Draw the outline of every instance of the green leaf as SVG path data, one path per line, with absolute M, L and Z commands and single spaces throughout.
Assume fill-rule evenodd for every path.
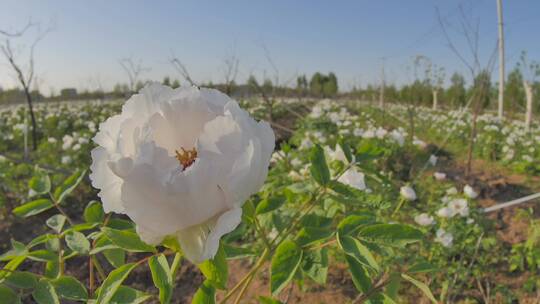
M 86 301 L 88 298 L 88 294 L 86 289 L 83 284 L 73 277 L 69 276 L 61 276 L 51 282 L 59 296 L 66 299 L 76 301 Z
M 30 249 L 36 246 L 47 242 L 48 241 L 52 239 L 57 239 L 57 236 L 52 234 L 44 234 L 35 238 L 29 243 L 28 243 L 27 247 Z
M 353 257 L 349 255 L 345 255 L 345 258 L 348 265 L 349 271 L 352 277 L 353 283 L 359 292 L 366 293 L 371 289 L 372 283 L 371 285 L 371 280 L 369 274 L 359 261 Z
M 397 224 L 375 224 L 362 228 L 359 233 L 360 237 L 367 240 L 391 246 L 401 247 L 418 241 L 422 239 L 423 233 L 419 230 L 409 225 Z
M 113 267 L 117 268 L 125 264 L 126 252 L 122 249 L 117 248 L 115 249 L 109 249 L 103 250 L 103 253 L 105 257 Z
M 286 200 L 286 197 L 282 195 L 278 195 L 263 199 L 257 206 L 255 212 L 257 215 L 265 213 L 272 211 L 281 207 Z
M 137 304 L 142 303 L 148 300 L 153 295 L 125 286 L 120 286 L 112 298 L 109 302 L 109 304 Z
M 345 235 L 353 233 L 362 227 L 366 225 L 374 223 L 375 219 L 371 215 L 363 214 L 354 214 L 346 217 L 339 223 L 337 227 L 340 235 Z
M 94 222 L 100 223 L 104 221 L 104 218 L 105 214 L 102 206 L 99 202 L 94 200 L 89 203 L 86 207 L 84 211 L 83 216 L 86 222 L 91 223 L 96 223 Z
M 304 252 L 302 263 L 302 269 L 305 274 L 310 278 L 320 285 L 325 285 L 327 277 L 328 271 L 328 252 L 327 248 L 321 248 L 323 249 Z
M 241 247 L 234 246 L 227 244 L 222 244 L 223 247 L 226 254 L 226 258 L 229 259 L 236 259 L 250 257 L 255 255 L 255 253 L 252 249 Z
M 215 302 L 215 295 L 216 291 L 212 284 L 208 281 L 204 281 L 198 289 L 193 298 L 191 303 L 194 304 L 214 304 Z
M 12 272 L 16 270 L 19 266 L 26 258 L 26 256 L 18 256 L 9 261 L 4 267 L 3 270 L 7 270 L 5 271 L 0 271 L 0 281 L 4 278 L 9 276 Z
M 28 256 L 29 259 L 41 262 L 57 261 L 59 256 L 55 253 L 49 250 L 43 249 L 39 249 L 41 250 L 36 250 L 29 253 Z
M 271 262 L 271 272 L 270 287 L 272 295 L 275 296 L 285 287 L 294 276 L 301 262 L 303 253 L 300 247 L 294 242 L 290 240 L 286 240 L 277 247 Z
M 354 156 L 350 146 L 345 142 L 344 138 L 340 138 L 338 141 L 338 143 L 341 147 L 343 151 L 348 162 L 352 162 L 354 160 Z
M 402 273 L 404 274 L 401 274 L 401 277 L 406 280 L 413 284 L 423 292 L 432 302 L 436 304 L 438 303 L 428 286 L 424 283 L 415 279 L 416 278 L 411 277 L 406 274 Z
M 39 304 L 60 304 L 58 296 L 53 286 L 49 281 L 45 279 L 41 279 L 38 283 L 32 295 L 33 299 Z
M 33 288 L 37 285 L 38 281 L 38 276 L 30 272 L 22 271 L 18 271 L 11 273 L 7 278 L 6 276 L 5 282 L 6 284 L 17 288 L 25 289 L 29 289 Z
M 14 304 L 21 303 L 19 298 L 15 292 L 13 290 L 6 286 L 0 285 L 0 298 L 2 302 L 0 303 L 10 304 Z
M 379 273 L 379 266 L 375 259 L 367 247 L 366 247 L 358 240 L 348 235 L 342 236 L 338 234 L 337 238 L 339 245 L 346 254 L 354 258 L 361 264 L 366 267 L 370 268 Z
M 46 262 L 45 267 L 44 275 L 49 278 L 55 278 L 58 276 L 59 270 L 59 265 L 58 261 L 48 261 L 50 262 Z
M 51 187 L 51 182 L 49 177 L 45 171 L 38 169 L 29 181 L 28 185 L 32 196 L 48 193 L 50 191 Z
M 20 256 L 25 256 L 28 252 L 27 248 L 24 244 L 13 239 L 11 239 L 12 249 L 8 251 L 1 255 L 0 256 L 0 261 L 8 261 Z
M 39 199 L 24 204 L 13 209 L 13 213 L 17 216 L 25 218 L 31 216 L 38 214 L 47 210 L 53 207 L 54 206 L 52 202 L 48 199 Z
M 105 234 L 112 242 L 114 244 L 121 248 L 131 252 L 155 252 L 156 250 L 154 247 L 147 244 L 142 241 L 138 235 L 134 232 L 126 230 L 118 230 L 105 227 L 101 229 Z
M 110 272 L 108 276 L 103 283 L 100 288 L 97 297 L 96 304 L 102 304 L 109 303 L 123 282 L 127 277 L 132 270 L 138 265 L 134 263 L 130 263 L 122 266 Z
M 173 283 L 171 272 L 168 262 L 166 258 L 162 253 L 158 256 L 153 256 L 149 259 L 148 264 L 151 271 L 152 279 L 155 285 L 159 290 L 159 299 L 161 304 L 170 303 L 172 297 Z
M 278 300 L 271 298 L 263 296 L 260 296 L 259 299 L 259 303 L 262 304 L 282 304 L 282 302 Z
M 228 265 L 226 261 L 226 255 L 224 250 L 222 246 L 219 246 L 218 252 L 212 260 L 208 260 L 198 265 L 199 268 L 206 278 L 208 283 L 212 284 L 215 288 L 222 289 L 226 289 L 226 286 L 228 278 Z
M 307 245 L 311 244 L 315 242 L 325 240 L 333 235 L 333 231 L 324 228 L 310 227 L 303 227 L 298 233 L 296 237 L 296 242 L 299 246 L 303 247 Z
M 90 243 L 86 237 L 85 236 L 85 235 L 77 231 L 70 231 L 70 232 L 66 234 L 65 239 L 67 246 L 74 251 L 79 253 L 81 254 L 85 254 L 89 253 L 90 249 Z
M 81 170 L 83 171 L 78 171 L 73 174 L 64 181 L 62 185 L 55 190 L 54 195 L 59 205 L 78 185 L 82 180 L 86 174 L 86 170 Z
M 330 173 L 326 161 L 325 155 L 323 150 L 320 145 L 315 145 L 311 150 L 309 155 L 311 164 L 310 169 L 311 174 L 317 183 L 321 185 L 326 185 L 330 180 Z
M 437 267 L 428 262 L 418 262 L 410 267 L 407 271 L 407 272 L 411 274 L 416 273 L 425 273 L 437 271 L 438 269 Z
M 56 214 L 58 215 L 53 215 L 53 216 L 46 220 L 46 225 L 55 231 L 55 232 L 60 233 L 66 221 L 66 217 L 65 216 L 61 214 Z

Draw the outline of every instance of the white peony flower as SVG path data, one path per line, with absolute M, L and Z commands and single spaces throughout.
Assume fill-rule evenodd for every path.
M 454 213 L 457 214 L 462 215 L 460 216 L 465 217 L 469 215 L 469 209 L 468 205 L 467 200 L 463 199 L 454 199 L 448 203 L 448 207 L 454 210 Z
M 423 213 L 416 216 L 415 215 L 414 221 L 421 226 L 428 226 L 434 224 L 434 218 L 426 213 Z
M 413 188 L 409 186 L 404 186 L 400 188 L 400 194 L 403 198 L 407 200 L 412 201 L 416 200 L 417 198 L 416 194 Z
M 453 239 L 453 235 L 450 233 L 441 228 L 437 230 L 436 235 L 435 241 L 440 243 L 445 247 L 451 247 L 452 245 Z
M 458 190 L 454 187 L 452 187 L 446 190 L 447 195 L 454 195 L 458 193 Z
M 446 178 L 446 174 L 441 172 L 435 172 L 434 175 L 435 179 L 439 181 L 447 179 Z
M 336 144 L 336 146 L 334 150 L 329 146 L 325 146 L 324 149 L 329 159 L 333 161 L 334 160 L 340 161 L 347 164 L 349 162 L 346 157 L 345 153 L 339 144 Z
M 61 161 L 62 164 L 67 164 L 71 163 L 72 159 L 71 157 L 66 155 L 67 156 L 62 156 Z
M 478 196 L 478 194 L 470 185 L 466 185 L 463 190 L 464 194 L 469 198 L 474 199 Z
M 429 163 L 433 166 L 435 166 L 437 162 L 438 158 L 437 156 L 432 154 L 433 155 L 430 155 L 429 159 Z
M 366 186 L 364 177 L 365 177 L 363 173 L 358 171 L 355 167 L 351 167 L 341 175 L 338 179 L 338 181 L 342 183 L 350 186 L 360 190 L 366 190 Z
M 146 243 L 157 245 L 167 236 L 176 236 L 186 257 L 196 264 L 211 258 L 217 253 L 220 238 L 235 229 L 241 221 L 242 204 L 262 186 L 267 176 L 269 163 L 274 147 L 274 134 L 268 123 L 255 121 L 233 100 L 216 90 L 191 87 L 171 88 L 155 83 L 148 85 L 126 102 L 120 114 L 111 117 L 99 126 L 99 131 L 92 140 L 99 146 L 92 151 L 91 179 L 93 186 L 99 189 L 105 212 L 125 213 L 135 222 L 138 233 Z
M 455 214 L 455 210 L 449 207 L 443 207 L 437 211 L 437 216 L 441 217 L 442 218 L 450 218 L 454 216 Z

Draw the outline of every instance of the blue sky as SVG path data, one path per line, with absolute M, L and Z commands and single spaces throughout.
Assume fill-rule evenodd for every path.
M 480 48 L 484 57 L 492 51 L 496 42 L 497 24 L 495 0 L 447 0 L 313 1 L 109 1 L 86 1 L 2 0 L 0 15 L 0 28 L 9 30 L 23 26 L 29 18 L 44 24 L 54 23 L 54 29 L 36 48 L 36 64 L 40 88 L 46 92 L 53 88 L 57 91 L 62 87 L 93 88 L 99 82 L 108 89 L 116 82 L 128 82 L 117 61 L 127 56 L 142 60 L 144 66 L 151 68 L 142 78 L 158 80 L 167 75 L 179 77 L 167 61 L 173 53 L 184 62 L 197 82 L 219 82 L 223 77 L 223 60 L 229 54 L 235 53 L 240 59 L 239 81 L 243 81 L 252 73 L 261 78 L 274 73 L 265 56 L 264 45 L 278 68 L 281 81 L 286 82 L 299 73 L 311 74 L 316 71 L 337 73 L 341 89 L 378 81 L 381 57 L 386 57 L 386 73 L 389 82 L 400 84 L 413 78 L 410 68 L 413 56 L 420 54 L 430 57 L 437 65 L 444 66 L 449 74 L 455 71 L 465 72 L 464 67 L 447 46 L 437 21 L 436 7 L 449 22 L 455 23 L 459 21 L 458 5 L 462 4 L 480 25 Z M 540 60 L 540 40 L 537 33 L 540 28 L 540 0 L 503 0 L 504 5 L 508 66 L 512 68 L 522 50 L 527 50 L 530 58 Z M 4 61 L 0 58 L 0 86 L 7 87 L 13 86 L 13 78 Z M 22 38 L 17 44 L 23 46 L 29 43 Z M 28 33 L 29 40 L 33 33 Z

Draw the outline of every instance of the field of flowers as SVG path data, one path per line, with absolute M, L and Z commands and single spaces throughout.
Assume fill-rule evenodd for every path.
M 26 107 L 21 106 L 2 110 L 0 119 L 0 303 L 309 303 L 539 303 L 540 297 L 540 221 L 532 203 L 487 214 L 483 208 L 540 190 L 540 125 L 528 130 L 518 122 L 499 122 L 490 114 L 481 115 L 473 159 L 481 162 L 474 175 L 465 176 L 461 168 L 472 116 L 464 111 L 439 112 L 417 107 L 416 125 L 411 134 L 406 106 L 393 105 L 385 111 L 354 100 L 280 100 L 270 109 L 259 99 L 234 101 L 216 91 L 194 88 L 171 89 L 153 84 L 127 101 L 37 104 L 36 112 L 39 142 L 37 150 L 31 151 Z M 271 124 L 258 121 L 272 117 Z M 506 171 L 494 173 L 490 166 Z M 511 189 L 498 186 L 512 184 Z

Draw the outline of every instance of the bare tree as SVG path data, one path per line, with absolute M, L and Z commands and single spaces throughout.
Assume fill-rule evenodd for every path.
M 150 71 L 150 68 L 142 67 L 142 59 L 136 62 L 130 57 L 119 59 L 119 63 L 126 73 L 128 77 L 129 83 L 129 88 L 131 93 L 135 92 L 136 88 L 136 85 L 140 79 L 142 73 Z
M 466 108 L 471 104 L 473 105 L 473 113 L 471 130 L 469 135 L 469 139 L 467 154 L 466 175 L 468 176 L 471 172 L 473 150 L 477 135 L 477 119 L 482 108 L 483 102 L 489 95 L 490 86 L 489 77 L 493 69 L 497 47 L 495 46 L 491 55 L 484 66 L 481 62 L 479 48 L 480 33 L 479 26 L 479 22 L 473 23 L 470 17 L 466 15 L 465 11 L 461 5 L 459 8 L 460 14 L 459 26 L 457 28 L 457 34 L 463 39 L 469 54 L 467 55 L 458 49 L 448 30 L 450 26 L 441 16 L 440 12 L 437 8 L 437 14 L 439 23 L 449 48 L 459 59 L 469 71 L 473 84 L 473 93 L 470 98 Z
M 522 72 L 523 78 L 523 85 L 526 97 L 526 101 L 525 122 L 526 130 L 529 132 L 532 120 L 533 102 L 534 95 L 533 86 L 537 77 L 540 76 L 540 63 L 533 61 L 528 61 L 526 52 L 522 52 L 518 66 Z
M 32 147 L 34 151 L 37 149 L 37 127 L 36 120 L 33 108 L 33 99 L 31 93 L 31 88 L 35 81 L 35 67 L 34 54 L 37 44 L 52 30 L 52 26 L 42 31 L 39 24 L 30 22 L 22 29 L 15 32 L 0 31 L 0 35 L 4 36 L 4 38 L 0 45 L 0 49 L 5 59 L 8 61 L 9 65 L 14 71 L 17 81 L 22 88 L 26 99 L 31 119 L 32 127 Z M 30 28 L 36 28 L 37 34 L 30 46 L 26 64 L 21 63 L 22 60 L 18 58 L 21 53 L 21 50 L 15 50 L 13 46 L 13 39 L 24 36 Z
M 190 75 L 189 71 L 179 58 L 173 55 L 169 60 L 169 61 L 173 67 L 190 85 L 194 86 L 199 87 L 193 80 Z
M 225 58 L 223 62 L 224 64 L 223 71 L 225 91 L 226 95 L 231 95 L 234 88 L 236 78 L 238 74 L 239 60 L 236 54 L 232 53 Z

